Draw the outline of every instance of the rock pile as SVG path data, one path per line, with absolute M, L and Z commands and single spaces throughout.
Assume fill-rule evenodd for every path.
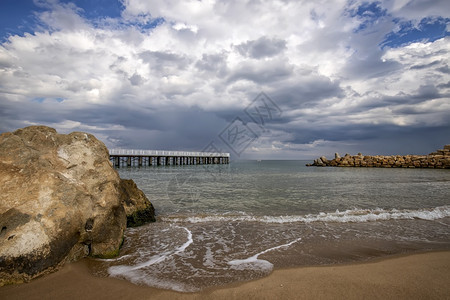
M 152 204 L 131 180 L 121 180 L 109 161 L 109 154 L 105 145 L 90 134 L 77 132 L 66 135 L 57 133 L 54 129 L 43 126 L 32 126 L 9 133 L 0 134 L 0 286 L 5 284 L 23 282 L 56 269 L 66 262 L 74 261 L 87 256 L 100 257 L 111 257 L 117 255 L 122 242 L 128 218 L 129 225 L 139 225 L 148 221 L 154 221 L 154 210 Z
M 343 158 L 336 152 L 334 160 L 329 160 L 323 156 L 317 159 L 311 164 L 307 164 L 307 166 L 321 166 L 344 167 L 373 167 L 396 168 L 438 168 L 445 169 L 450 168 L 450 145 L 445 145 L 443 149 L 437 151 L 426 155 L 401 155 L 383 156 L 379 155 L 373 156 L 365 156 L 360 153 L 353 156 L 346 154 Z

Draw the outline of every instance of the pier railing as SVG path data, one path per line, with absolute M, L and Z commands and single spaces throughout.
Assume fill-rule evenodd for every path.
M 189 157 L 230 157 L 230 153 L 226 153 L 204 152 L 197 152 L 177 151 L 155 150 L 145 150 L 123 149 L 110 149 L 108 153 L 112 156 L 166 156 Z

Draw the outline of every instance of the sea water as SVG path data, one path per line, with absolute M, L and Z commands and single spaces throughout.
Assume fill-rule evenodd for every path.
M 242 161 L 224 165 L 170 166 L 119 169 L 120 177 L 133 179 L 156 207 L 157 222 L 136 228 L 127 229 L 124 244 L 118 258 L 92 261 L 92 269 L 97 275 L 121 278 L 137 284 L 188 292 L 266 276 L 275 268 L 299 266 L 333 264 L 367 260 L 386 255 L 428 250 L 450 249 L 450 171 L 435 169 L 328 168 L 305 167 L 305 161 Z

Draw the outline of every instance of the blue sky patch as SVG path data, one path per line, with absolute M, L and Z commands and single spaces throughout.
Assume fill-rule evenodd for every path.
M 90 20 L 96 20 L 96 19 L 109 17 L 110 18 L 118 18 L 121 16 L 121 12 L 124 8 L 122 4 L 119 0 L 71 0 L 73 1 L 67 0 L 62 0 L 61 3 L 68 3 L 72 2 L 79 8 L 83 9 L 82 16 Z
M 38 7 L 34 4 L 32 0 L 21 1 L 13 0 L 0 0 L 0 41 L 4 42 L 8 36 L 13 35 L 22 35 L 25 33 L 33 33 L 35 30 L 37 20 L 34 12 L 41 12 L 45 10 Z
M 394 20 L 394 21 L 400 29 L 399 31 L 389 33 L 384 41 L 380 44 L 383 48 L 385 47 L 389 47 L 393 48 L 398 47 L 415 42 L 424 41 L 431 42 L 449 35 L 449 33 L 446 28 L 450 23 L 450 19 L 445 18 L 438 17 L 440 18 L 426 18 L 422 19 L 420 23 L 416 26 L 410 21 L 398 20 Z
M 133 24 L 138 27 L 142 30 L 145 30 L 154 28 L 164 23 L 165 21 L 165 19 L 163 18 L 155 18 L 157 19 L 152 19 L 152 20 L 144 24 Z
M 387 15 L 387 10 L 383 9 L 380 2 L 365 2 L 356 8 L 349 10 L 348 12 L 351 17 L 359 19 L 361 23 L 355 32 L 361 31 L 369 27 L 375 23 L 380 18 Z
M 35 5 L 33 0 L 21 0 L 20 3 L 16 0 L 0 0 L 0 42 L 5 42 L 9 36 L 14 35 L 22 36 L 26 33 L 34 33 L 39 26 L 41 25 L 36 15 L 49 9 L 44 5 Z M 124 6 L 120 0 L 61 0 L 58 2 L 63 4 L 74 3 L 79 9 L 77 12 L 80 16 L 90 22 L 93 26 L 97 27 L 104 19 L 113 19 L 118 20 L 120 25 L 127 26 L 133 26 L 145 31 L 157 27 L 165 22 L 164 18 L 156 18 L 144 23 L 139 21 L 133 22 L 123 22 L 121 16 Z

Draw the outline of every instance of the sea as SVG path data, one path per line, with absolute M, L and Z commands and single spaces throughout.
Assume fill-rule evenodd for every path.
M 305 167 L 309 161 L 264 160 L 260 161 L 234 161 L 227 165 L 201 165 L 118 168 L 121 178 L 132 178 L 156 208 L 157 221 L 140 227 L 127 229 L 123 246 L 117 259 L 91 260 L 90 267 L 94 275 L 120 278 L 136 284 L 184 292 L 193 292 L 255 279 L 267 276 L 275 269 L 305 266 L 332 265 L 367 261 L 392 255 L 450 249 L 450 170 L 440 169 L 360 168 Z

